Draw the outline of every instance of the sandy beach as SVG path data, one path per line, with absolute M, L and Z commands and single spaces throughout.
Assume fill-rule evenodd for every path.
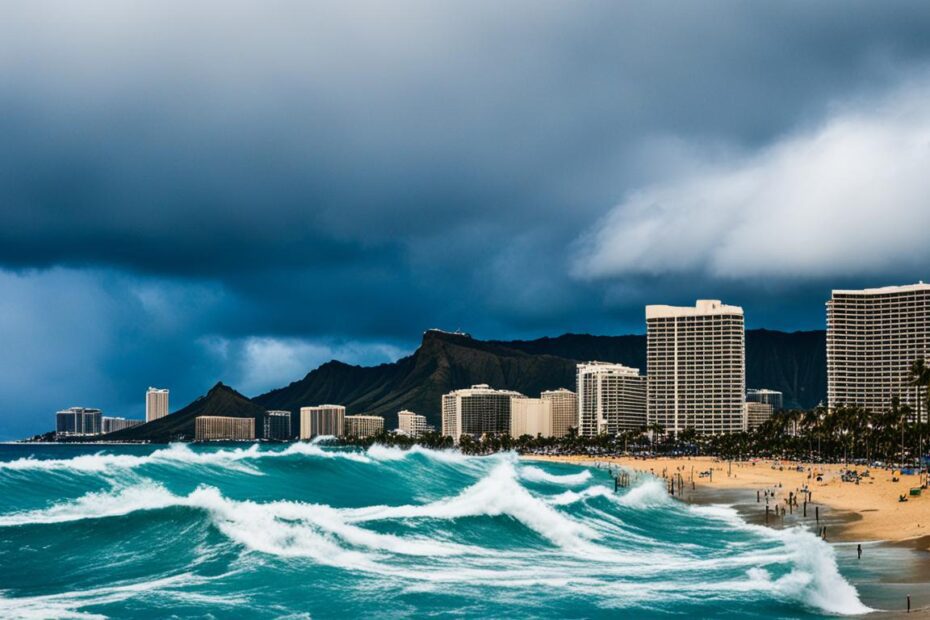
M 816 507 L 821 506 L 821 517 L 826 519 L 828 510 L 833 517 L 831 531 L 827 533 L 831 539 L 907 543 L 923 550 L 930 550 L 930 491 L 924 490 L 920 497 L 910 497 L 909 489 L 921 486 L 918 475 L 902 475 L 885 469 L 870 469 L 869 476 L 858 483 L 841 481 L 842 465 L 811 465 L 804 463 L 766 460 L 748 461 L 723 461 L 707 457 L 657 458 L 558 456 L 527 455 L 523 458 L 582 464 L 614 464 L 632 472 L 651 473 L 659 477 L 680 473 L 685 484 L 683 499 L 705 501 L 726 492 L 726 497 L 750 510 L 760 492 L 758 515 L 763 516 L 765 491 L 776 494 L 770 502 L 773 511 L 776 504 L 782 509 L 786 507 L 789 493 L 796 493 L 806 487 L 811 493 L 805 519 L 796 507 L 790 515 L 792 523 L 807 522 L 812 528 Z M 908 502 L 898 501 L 901 494 L 908 496 Z M 712 476 L 699 476 L 700 472 L 712 471 Z M 851 466 L 861 472 L 864 468 Z

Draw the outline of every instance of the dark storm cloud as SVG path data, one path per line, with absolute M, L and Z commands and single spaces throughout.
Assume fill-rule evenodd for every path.
M 632 193 L 692 170 L 694 157 L 730 160 L 765 149 L 788 134 L 816 126 L 846 100 L 868 100 L 925 71 L 930 61 L 930 11 L 925 3 L 558 3 L 554 2 L 466 3 L 199 3 L 195 6 L 113 2 L 55 5 L 34 2 L 6 6 L 0 27 L 0 264 L 20 286 L 89 290 L 102 285 L 113 313 L 100 314 L 102 335 L 85 362 L 144 385 L 172 365 L 163 381 L 193 386 L 235 372 L 257 387 L 231 359 L 241 352 L 269 377 L 332 351 L 363 361 L 413 345 L 420 330 L 430 326 L 459 327 L 493 338 L 568 331 L 619 332 L 641 330 L 643 302 L 685 302 L 714 291 L 747 305 L 750 323 L 808 327 L 820 322 L 826 279 L 768 290 L 749 280 L 721 280 L 697 267 L 649 279 L 612 261 L 597 263 L 600 281 L 577 274 L 579 245 L 588 242 L 592 228 Z M 156 340 L 132 306 L 136 279 L 178 305 L 176 327 Z M 34 338 L 36 376 L 57 347 Z M 75 307 L 46 308 L 48 322 L 72 320 Z M 212 291 L 213 302 L 190 306 L 190 290 Z M 25 306 L 53 296 L 48 292 L 16 298 Z M 99 280 L 104 272 L 124 281 L 109 289 Z M 366 357 L 355 343 L 370 343 L 378 353 Z M 268 365 L 275 355 L 294 362 L 283 366 Z

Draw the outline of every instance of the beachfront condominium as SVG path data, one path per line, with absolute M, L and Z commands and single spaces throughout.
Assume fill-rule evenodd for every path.
M 267 440 L 287 440 L 292 437 L 291 430 L 291 412 L 284 410 L 268 410 L 264 412 L 263 421 L 263 429 L 262 437 Z
M 398 413 L 398 432 L 413 438 L 417 438 L 427 432 L 427 421 L 426 417 L 409 410 L 403 410 Z
M 690 427 L 700 434 L 737 433 L 745 428 L 744 406 L 745 390 L 745 352 L 744 317 L 742 308 L 723 304 L 718 300 L 698 300 L 694 307 L 678 307 L 663 305 L 646 306 L 647 340 L 647 423 L 661 425 L 666 432 L 676 434 Z
M 540 398 L 514 397 L 511 401 L 511 417 L 510 436 L 515 437 L 520 437 L 524 435 L 547 437 L 552 437 L 552 401 Z
M 56 434 L 64 436 L 73 436 L 96 435 L 101 433 L 102 429 L 102 413 L 101 409 L 81 407 L 70 407 L 70 408 L 56 412 Z
M 633 431 L 641 429 L 646 424 L 646 377 L 641 376 L 638 369 L 628 367 L 620 364 L 593 361 L 577 365 L 577 414 L 580 435 L 590 437 L 603 433 L 615 435 L 623 431 Z
M 150 422 L 168 415 L 169 405 L 169 390 L 161 388 L 149 387 L 146 393 L 146 422 Z
M 783 409 L 783 393 L 779 391 L 767 389 L 747 389 L 746 394 L 746 402 L 750 402 L 767 404 L 771 406 L 773 411 L 779 411 Z
M 255 439 L 255 418 L 216 416 L 197 416 L 195 420 L 195 441 L 242 441 Z
M 748 401 L 744 404 L 747 430 L 754 431 L 771 418 L 773 414 L 773 408 L 772 404 L 755 401 Z
M 345 406 L 325 404 L 316 406 L 300 407 L 300 429 L 299 438 L 308 439 L 319 436 L 332 436 L 341 437 L 345 435 Z
M 845 405 L 862 407 L 877 413 L 887 410 L 896 395 L 916 412 L 917 405 L 915 389 L 908 386 L 910 365 L 920 357 L 930 362 L 930 285 L 922 283 L 857 290 L 834 290 L 827 304 L 827 342 L 828 405 L 831 409 Z M 926 407 L 921 406 L 923 416 L 926 421 Z
M 128 419 L 120 417 L 115 417 L 103 416 L 101 419 L 101 432 L 105 434 L 122 430 L 140 425 L 144 422 L 141 420 Z
M 557 438 L 567 436 L 570 428 L 579 429 L 577 398 L 575 392 L 564 388 L 541 392 L 540 399 L 550 402 L 552 421 L 552 436 Z
M 511 429 L 511 398 L 524 396 L 516 391 L 491 389 L 487 384 L 478 384 L 469 388 L 457 390 L 442 396 L 442 436 L 450 436 L 457 443 L 462 435 L 479 436 L 483 434 L 502 434 L 509 433 Z
M 344 419 L 345 423 L 345 436 L 359 438 L 375 437 L 383 433 L 384 429 L 384 419 L 382 416 L 368 415 L 346 415 Z

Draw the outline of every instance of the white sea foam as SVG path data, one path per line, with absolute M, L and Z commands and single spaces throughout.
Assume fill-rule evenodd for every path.
M 249 601 L 246 597 L 238 595 L 206 596 L 181 589 L 199 586 L 210 581 L 223 578 L 229 574 L 210 578 L 186 573 L 178 575 L 131 583 L 122 583 L 77 591 L 25 597 L 10 596 L 9 592 L 0 592 L 0 617 L 11 620 L 68 619 L 107 619 L 104 615 L 80 611 L 86 607 L 113 604 L 141 596 L 174 599 L 183 601 L 195 598 L 202 604 L 207 601 L 212 607 L 231 607 L 247 605 Z
M 457 450 L 448 449 L 442 450 L 435 450 L 416 445 L 406 449 L 393 446 L 387 446 L 380 444 L 374 444 L 367 449 L 366 454 L 375 461 L 383 462 L 400 461 L 415 455 L 419 455 L 433 461 L 455 465 L 469 465 L 480 466 L 483 462 L 505 460 L 516 462 L 517 458 L 514 453 L 499 453 L 487 456 L 468 456 Z
M 617 499 L 617 503 L 623 506 L 631 508 L 654 508 L 670 504 L 671 500 L 662 483 L 658 480 L 650 479 L 632 488 Z
M 444 584 L 485 584 L 499 590 L 543 586 L 591 596 L 598 604 L 628 606 L 641 601 L 708 599 L 732 600 L 747 593 L 801 602 L 828 613 L 849 614 L 868 612 L 852 586 L 839 575 L 832 549 L 814 536 L 799 530 L 774 531 L 745 523 L 733 509 L 721 506 L 691 507 L 670 500 L 660 481 L 648 481 L 618 496 L 607 487 L 596 485 L 549 496 L 535 494 L 519 483 L 525 472 L 509 455 L 468 461 L 492 467 L 481 479 L 454 496 L 423 504 L 337 508 L 322 504 L 282 501 L 261 503 L 228 499 L 215 488 L 203 486 L 186 495 L 176 495 L 152 481 L 92 494 L 40 510 L 0 515 L 0 527 L 116 517 L 138 511 L 181 506 L 205 512 L 213 525 L 229 539 L 251 551 L 355 571 L 401 578 L 427 588 Z M 675 512 L 683 527 L 709 519 L 754 532 L 746 546 L 707 553 L 698 545 L 669 545 L 662 542 L 661 532 L 649 532 L 658 538 L 649 539 L 624 526 L 618 515 L 647 514 L 650 509 Z M 456 519 L 508 516 L 552 543 L 552 547 L 536 546 L 528 550 L 488 548 L 456 542 Z M 366 462 L 395 462 L 411 454 L 384 447 L 364 452 L 326 451 L 314 444 L 298 444 L 272 453 L 278 456 L 297 453 L 322 458 L 349 458 Z M 438 523 L 408 523 L 417 535 L 382 534 L 364 526 L 371 521 L 430 519 Z M 587 512 L 588 524 L 559 509 L 598 496 L 612 499 Z M 42 598 L 40 602 L 64 618 L 79 606 Z M 612 518 L 601 525 L 601 509 Z M 253 459 L 256 449 L 241 450 Z M 470 459 L 452 452 L 452 458 Z M 430 459 L 436 451 L 423 452 Z
M 586 469 L 574 474 L 560 475 L 552 474 L 536 466 L 525 466 L 520 469 L 520 477 L 531 482 L 539 482 L 570 486 L 574 486 L 582 484 L 591 479 L 591 473 Z
M 583 501 L 590 498 L 597 497 L 607 497 L 614 498 L 613 492 L 605 486 L 598 485 L 589 487 L 577 492 L 569 490 L 557 495 L 546 498 L 546 501 L 552 505 L 559 506 L 566 506 Z
M 111 454 L 102 452 L 65 459 L 37 459 L 29 457 L 8 461 L 0 461 L 0 471 L 61 471 L 91 473 L 104 473 L 119 469 L 132 469 L 148 465 L 170 464 L 204 466 L 217 466 L 255 475 L 262 475 L 250 462 L 256 460 L 300 455 L 328 459 L 342 459 L 365 463 L 372 462 L 364 453 L 348 450 L 325 450 L 317 443 L 296 442 L 283 450 L 269 449 L 262 450 L 257 443 L 244 448 L 213 450 L 192 450 L 188 444 L 175 443 L 146 455 Z
M 525 488 L 519 484 L 513 464 L 503 462 L 494 467 L 489 474 L 457 496 L 426 504 L 393 506 L 374 506 L 344 511 L 350 521 L 359 522 L 376 520 L 421 518 L 448 519 L 477 516 L 510 516 L 556 544 L 563 546 L 577 545 L 585 540 L 597 537 L 594 530 L 561 514 L 545 502 L 535 497 Z

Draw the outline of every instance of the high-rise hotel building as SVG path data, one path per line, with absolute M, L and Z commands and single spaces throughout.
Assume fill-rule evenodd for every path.
M 300 412 L 300 429 L 299 438 L 308 439 L 319 436 L 332 436 L 341 437 L 345 436 L 345 407 L 340 405 L 317 405 L 319 406 L 301 407 Z
M 398 426 L 397 430 L 401 433 L 413 438 L 417 438 L 427 431 L 428 427 L 426 417 L 409 410 L 401 410 L 398 414 Z
M 242 441 L 255 439 L 255 418 L 250 418 L 219 416 L 197 416 L 195 420 L 195 441 Z
M 384 419 L 382 416 L 368 415 L 346 415 L 344 419 L 345 423 L 345 436 L 359 438 L 374 437 L 384 432 Z
M 149 387 L 146 393 L 146 422 L 150 422 L 168 415 L 169 405 L 169 390 Z
M 887 410 L 893 397 L 897 396 L 916 411 L 915 390 L 907 386 L 910 364 L 921 356 L 930 363 L 930 284 L 918 284 L 856 290 L 834 290 L 827 304 L 827 340 L 828 406 L 857 405 L 875 412 Z
M 63 436 L 76 435 L 96 435 L 101 433 L 102 429 L 102 413 L 101 409 L 81 407 L 70 407 L 70 408 L 56 412 L 56 433 Z
M 511 424 L 509 432 L 512 437 L 520 437 L 524 435 L 532 437 L 552 437 L 552 402 L 541 398 L 513 397 L 511 401 Z
M 524 396 L 516 391 L 491 389 L 487 384 L 479 384 L 466 389 L 455 390 L 442 396 L 442 436 L 451 436 L 457 444 L 462 435 L 505 434 L 511 432 L 511 399 L 515 397 L 520 398 Z
M 262 419 L 262 438 L 270 440 L 286 440 L 291 439 L 292 435 L 291 430 L 291 412 L 284 410 L 267 410 Z
M 603 362 L 590 362 L 577 365 L 577 399 L 579 427 L 579 435 L 590 437 L 603 433 L 615 435 L 622 431 L 639 429 L 646 424 L 646 377 L 641 376 L 638 369 L 628 367 L 623 365 Z
M 551 403 L 552 427 L 552 436 L 557 438 L 567 436 L 570 428 L 579 429 L 578 409 L 576 393 L 564 388 L 541 392 L 540 398 Z
M 745 355 L 744 317 L 742 308 L 723 304 L 718 300 L 698 300 L 693 308 L 661 305 L 646 306 L 647 340 L 647 418 L 649 424 L 658 423 L 668 432 L 675 433 L 691 428 L 702 434 L 730 433 L 744 430 Z

